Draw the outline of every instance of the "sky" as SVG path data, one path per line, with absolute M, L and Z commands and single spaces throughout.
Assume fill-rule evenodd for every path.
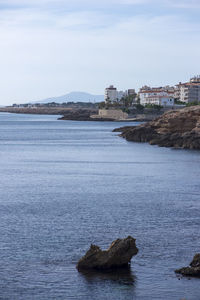
M 106 86 L 113 84 L 120 90 L 131 88 L 139 89 L 143 85 L 157 86 L 168 85 L 174 85 L 181 81 L 186 82 L 191 76 L 200 74 L 200 0 L 84 0 L 0 0 L 0 105 L 8 105 L 14 103 L 21 103 L 43 99 L 48 97 L 59 96 L 72 91 L 83 91 L 95 94 L 103 94 Z

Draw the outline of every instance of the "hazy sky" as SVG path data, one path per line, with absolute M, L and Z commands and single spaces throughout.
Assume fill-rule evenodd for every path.
M 24 102 L 41 99 L 52 96 L 58 96 L 73 91 L 85 91 L 97 94 L 103 94 L 106 86 L 110 84 L 116 85 L 119 89 L 138 88 L 145 84 L 157 86 L 168 84 L 175 84 L 181 81 L 185 81 L 193 75 L 200 73 L 200 0 L 49 0 L 0 0 L 0 104 L 8 104 L 16 102 Z

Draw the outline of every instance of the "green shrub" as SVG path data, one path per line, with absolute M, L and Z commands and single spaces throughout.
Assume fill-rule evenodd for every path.
M 200 105 L 200 103 L 195 101 L 196 102 L 191 102 L 186 104 L 186 108 L 187 107 L 193 106 Z

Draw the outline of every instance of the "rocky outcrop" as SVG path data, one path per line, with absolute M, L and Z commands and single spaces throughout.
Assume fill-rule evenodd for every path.
M 71 111 L 65 112 L 63 117 L 59 118 L 59 120 L 68 120 L 85 121 L 91 121 L 93 120 L 89 117 L 95 113 L 97 113 L 97 110 L 87 109 L 72 109 Z
M 199 253 L 195 255 L 189 267 L 185 267 L 180 269 L 175 270 L 175 272 L 183 275 L 186 276 L 199 277 L 200 279 L 200 253 Z
M 157 144 L 160 146 L 180 148 L 196 149 L 200 149 L 200 105 L 186 108 L 179 110 L 167 112 L 160 117 L 150 122 L 134 127 L 124 127 L 113 130 L 122 132 L 120 136 L 125 137 L 128 141 L 141 142 L 147 142 L 153 145 Z
M 130 262 L 132 257 L 138 253 L 138 250 L 135 243 L 135 239 L 133 237 L 129 236 L 127 238 L 123 239 L 118 239 L 112 242 L 112 243 L 108 250 L 103 251 L 99 247 L 95 245 L 91 245 L 89 250 L 86 253 L 79 261 L 77 265 L 77 270 L 90 269 L 107 270 L 112 268 L 128 266 Z

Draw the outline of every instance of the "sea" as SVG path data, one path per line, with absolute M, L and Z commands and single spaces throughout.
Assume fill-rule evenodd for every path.
M 0 299 L 11 300 L 47 299 L 102 300 L 158 299 L 171 300 L 175 299 L 200 300 L 200 279 L 180 277 L 173 270 L 189 265 L 195 253 L 200 252 L 200 151 L 163 148 L 143 143 L 128 142 L 112 131 L 114 128 L 138 123 L 67 121 L 56 120 L 60 116 L 14 114 L 0 113 Z M 132 259 L 130 270 L 118 270 L 110 272 L 77 272 L 76 264 L 89 248 L 91 243 L 97 245 L 106 250 L 114 239 L 126 237 L 130 235 L 134 237 L 139 251 Z

